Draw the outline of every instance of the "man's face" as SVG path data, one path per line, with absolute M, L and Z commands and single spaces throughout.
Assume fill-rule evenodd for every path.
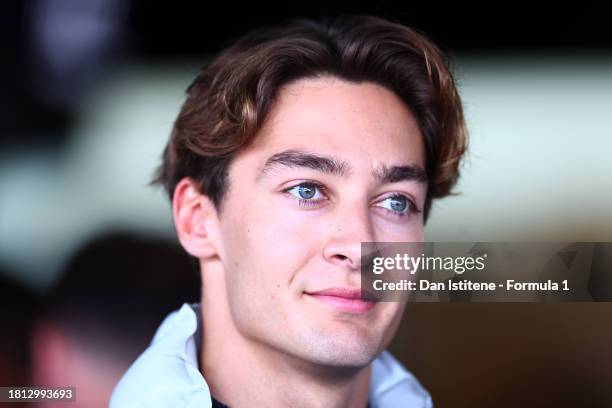
M 371 83 L 354 84 L 335 78 L 300 79 L 281 89 L 279 97 L 264 126 L 252 144 L 237 155 L 229 170 L 229 186 L 220 214 L 222 248 L 219 252 L 224 268 L 228 302 L 233 324 L 244 338 L 307 362 L 329 366 L 362 367 L 370 363 L 388 344 L 397 327 L 405 304 L 394 302 L 367 303 L 358 299 L 360 284 L 360 245 L 362 241 L 423 241 L 423 209 L 427 184 L 414 175 L 425 168 L 423 141 L 416 120 L 400 99 L 387 89 Z

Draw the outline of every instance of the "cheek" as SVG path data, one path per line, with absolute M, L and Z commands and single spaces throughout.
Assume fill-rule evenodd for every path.
M 223 220 L 223 237 L 226 259 L 223 260 L 228 302 L 234 324 L 244 333 L 257 337 L 266 337 L 270 332 L 279 333 L 285 331 L 295 314 L 296 297 L 301 296 L 301 288 L 305 279 L 301 271 L 307 270 L 307 264 L 312 257 L 311 247 L 314 234 L 304 232 L 304 223 L 284 217 L 281 211 L 264 213 L 254 211 L 247 214 L 243 212 L 244 217 Z
M 313 230 L 314 218 L 305 217 L 303 213 L 281 206 L 277 207 L 253 204 L 248 208 L 234 208 L 231 213 L 239 216 L 232 216 L 228 213 L 222 221 L 225 260 L 224 261 L 228 284 L 250 292 L 260 289 L 270 295 L 278 292 L 279 288 L 287 287 L 312 258 L 316 251 L 318 239 L 318 234 Z
M 384 323 L 384 330 L 381 330 L 382 335 L 381 344 L 381 349 L 385 349 L 391 342 L 400 324 L 403 313 L 405 309 L 405 303 L 401 302 L 387 302 L 388 309 L 384 313 L 384 317 L 381 319 Z
M 374 240 L 380 242 L 422 242 L 424 238 L 424 226 L 421 218 L 417 218 L 405 223 L 397 223 L 389 222 L 381 218 L 378 214 L 373 214 L 374 234 Z

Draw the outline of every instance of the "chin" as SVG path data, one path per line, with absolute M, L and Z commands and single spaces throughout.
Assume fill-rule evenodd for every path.
M 305 336 L 301 339 L 307 342 L 303 343 L 302 358 L 316 364 L 341 368 L 363 368 L 370 364 L 381 351 L 379 343 L 371 340 L 367 340 L 355 335 L 350 336 L 339 334 L 336 335 L 328 333 L 326 335 L 310 337 Z

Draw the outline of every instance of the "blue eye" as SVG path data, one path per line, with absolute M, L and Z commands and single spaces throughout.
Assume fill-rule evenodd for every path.
M 313 183 L 302 183 L 287 190 L 285 190 L 292 195 L 301 200 L 315 201 L 320 200 L 323 196 L 321 192 L 321 188 Z
M 401 195 L 394 195 L 384 199 L 381 203 L 384 203 L 380 206 L 395 213 L 399 215 L 407 215 L 412 209 L 412 203 L 405 196 Z

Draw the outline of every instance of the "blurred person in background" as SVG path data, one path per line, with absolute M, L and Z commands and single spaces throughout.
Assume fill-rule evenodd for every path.
M 199 298 L 200 288 L 197 271 L 187 255 L 176 245 L 160 239 L 144 239 L 128 233 L 112 233 L 93 240 L 78 251 L 68 265 L 59 281 L 45 299 L 41 315 L 34 327 L 31 338 L 32 354 L 32 377 L 30 382 L 18 383 L 54 387 L 76 386 L 76 402 L 64 402 L 66 407 L 106 407 L 113 387 L 130 364 L 150 341 L 154 331 L 165 315 L 190 299 L 194 301 Z M 58 402 L 47 402 L 35 406 L 58 406 Z
M 182 247 L 199 261 L 203 284 L 201 304 L 185 304 L 162 323 L 150 347 L 134 363 L 113 392 L 111 407 L 157 406 L 222 407 L 272 406 L 331 407 L 429 407 L 433 400 L 418 380 L 385 350 L 394 335 L 406 303 L 362 300 L 360 289 L 361 241 L 421 241 L 433 199 L 448 195 L 458 178 L 458 167 L 468 142 L 461 102 L 445 58 L 432 42 L 409 27 L 371 16 L 343 16 L 333 20 L 302 20 L 249 33 L 224 51 L 200 73 L 191 86 L 168 143 L 158 177 L 171 198 L 175 225 Z
M 25 386 L 30 384 L 30 377 L 29 368 L 31 356 L 29 346 L 29 333 L 37 312 L 39 303 L 39 296 L 27 287 L 9 278 L 8 271 L 0 270 L 0 387 L 15 386 Z

